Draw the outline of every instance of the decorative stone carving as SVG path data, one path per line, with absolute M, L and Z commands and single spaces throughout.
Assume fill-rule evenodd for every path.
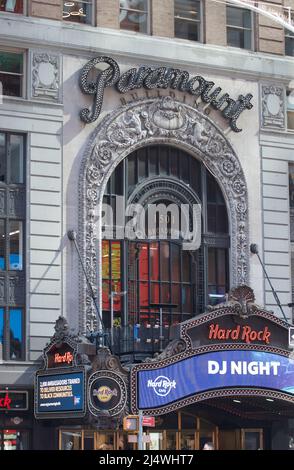
M 230 215 L 231 227 L 230 226 L 232 266 L 231 281 L 233 286 L 246 284 L 248 278 L 249 264 L 247 190 L 245 178 L 239 161 L 229 142 L 219 129 L 209 118 L 190 106 L 176 101 L 169 96 L 157 99 L 148 99 L 133 103 L 114 111 L 101 121 L 91 144 L 86 152 L 81 170 L 79 194 L 80 247 L 86 266 L 88 277 L 96 290 L 101 310 L 102 304 L 102 296 L 101 263 L 96 261 L 101 259 L 100 218 L 94 223 L 95 207 L 101 204 L 106 185 L 109 177 L 119 163 L 128 155 L 139 147 L 163 143 L 177 146 L 198 157 L 215 176 L 224 194 Z M 80 311 L 80 328 L 83 332 L 96 326 L 96 314 L 84 278 L 81 272 Z
M 284 87 L 273 85 L 261 85 L 261 101 L 262 123 L 262 127 L 268 128 L 272 128 L 285 129 L 285 91 Z
M 45 99 L 48 100 L 59 101 L 60 75 L 60 59 L 59 55 L 50 54 L 46 52 L 32 52 L 31 65 L 32 86 L 31 93 L 33 98 Z

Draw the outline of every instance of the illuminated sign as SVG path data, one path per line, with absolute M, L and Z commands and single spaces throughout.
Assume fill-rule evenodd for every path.
M 37 372 L 36 376 L 35 399 L 35 414 L 37 418 L 70 417 L 74 418 L 81 415 L 85 416 L 85 373 L 83 369 L 70 372 L 50 373 L 42 371 Z
M 83 67 L 80 78 L 80 85 L 82 92 L 89 95 L 94 95 L 92 111 L 85 107 L 80 113 L 80 117 L 83 122 L 90 123 L 97 120 L 101 111 L 105 88 L 115 85 L 117 89 L 121 94 L 142 88 L 149 90 L 170 88 L 189 93 L 196 98 L 200 97 L 204 103 L 209 103 L 214 108 L 220 111 L 223 117 L 228 120 L 231 128 L 234 132 L 239 132 L 243 129 L 238 128 L 237 124 L 237 120 L 242 112 L 246 109 L 250 110 L 253 106 L 251 102 L 252 94 L 239 95 L 237 100 L 232 99 L 228 93 L 222 93 L 222 88 L 218 86 L 214 88 L 215 84 L 213 81 L 209 81 L 199 75 L 191 77 L 187 71 L 168 67 L 156 67 L 142 66 L 138 68 L 132 68 L 121 74 L 119 66 L 115 60 L 110 57 L 105 56 L 101 56 L 91 60 Z M 100 63 L 109 65 L 102 71 L 98 71 L 95 66 Z M 93 71 L 99 72 L 98 73 L 94 82 L 92 78 Z
M 225 340 L 242 341 L 250 345 L 253 342 L 261 342 L 266 344 L 270 343 L 271 332 L 269 330 L 268 326 L 266 326 L 262 329 L 258 331 L 254 329 L 248 325 L 239 325 L 234 328 L 221 328 L 219 324 L 210 324 L 209 329 L 208 340 Z
M 229 388 L 242 388 L 247 387 L 273 389 L 294 396 L 294 360 L 287 357 L 271 353 L 248 350 L 230 350 L 226 351 L 211 352 L 196 355 L 161 368 L 146 370 L 138 370 L 137 374 L 138 394 L 137 409 L 154 409 L 166 406 L 174 402 L 181 401 L 187 397 L 211 390 Z
M 28 392 L 26 391 L 1 390 L 0 390 L 0 411 L 13 411 L 17 410 L 19 411 L 28 409 Z
M 75 357 L 76 353 L 75 349 L 66 342 L 60 344 L 58 343 L 53 343 L 50 348 L 46 350 L 45 355 L 48 369 L 57 368 L 71 367 L 76 365 Z

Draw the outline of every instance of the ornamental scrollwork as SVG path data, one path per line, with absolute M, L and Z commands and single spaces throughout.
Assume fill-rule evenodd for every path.
M 115 168 L 122 160 L 139 147 L 160 144 L 174 145 L 187 151 L 204 163 L 210 172 L 214 175 L 222 189 L 230 214 L 230 221 L 232 264 L 231 280 L 233 286 L 246 284 L 248 280 L 249 256 L 248 233 L 248 206 L 246 181 L 239 161 L 230 143 L 217 126 L 205 115 L 196 109 L 166 96 L 162 98 L 141 100 L 127 105 L 112 112 L 100 122 L 91 144 L 85 154 L 80 177 L 79 230 L 81 236 L 79 240 L 81 251 L 86 264 L 87 272 L 102 307 L 101 254 L 100 235 L 97 231 L 95 215 L 99 218 L 96 207 L 102 203 L 103 194 L 108 180 Z M 81 331 L 96 322 L 96 314 L 83 276 L 79 276 L 81 280 L 80 293 Z

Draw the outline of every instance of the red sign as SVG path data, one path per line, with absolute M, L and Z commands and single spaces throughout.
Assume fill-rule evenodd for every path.
M 54 358 L 54 362 L 55 364 L 64 363 L 71 364 L 73 360 L 73 354 L 70 352 L 66 352 L 63 354 L 55 353 Z
M 143 416 L 142 423 L 143 426 L 154 427 L 155 427 L 155 417 L 147 416 Z
M 266 325 L 262 330 L 258 331 L 247 325 L 239 325 L 232 329 L 224 328 L 220 328 L 219 324 L 209 324 L 209 334 L 208 339 L 212 340 L 226 340 L 243 341 L 248 344 L 255 341 L 259 341 L 268 344 L 270 343 L 270 339 L 271 333 Z
M 3 398 L 0 398 L 0 408 L 5 408 L 9 410 L 10 410 L 11 407 L 10 407 L 12 400 L 9 396 L 9 395 L 7 392 Z

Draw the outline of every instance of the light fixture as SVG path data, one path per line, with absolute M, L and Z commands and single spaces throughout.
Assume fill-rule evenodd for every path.
M 237 403 L 241 403 L 241 401 L 236 399 L 233 399 L 233 402 Z
M 274 400 L 270 398 L 266 398 L 266 401 L 270 402 L 274 402 Z

